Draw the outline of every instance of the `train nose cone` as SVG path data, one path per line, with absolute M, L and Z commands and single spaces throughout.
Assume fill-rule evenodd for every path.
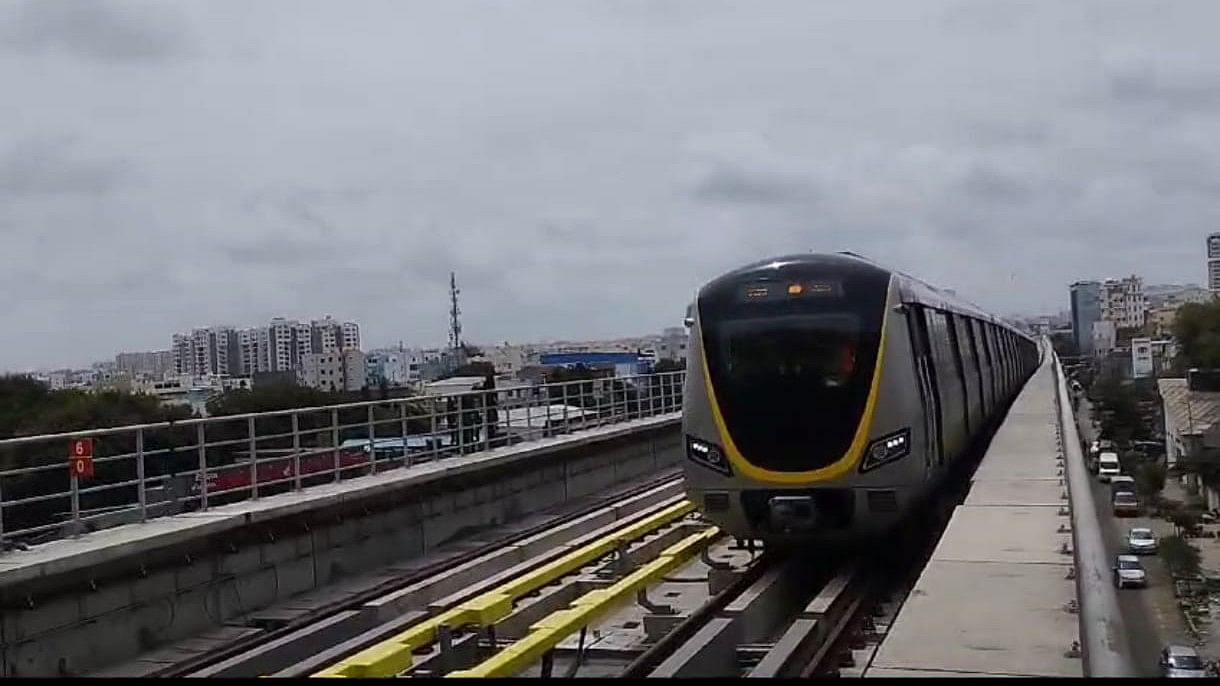
M 817 527 L 817 514 L 813 499 L 808 496 L 776 496 L 769 499 L 769 517 L 772 530 L 780 532 L 807 531 Z

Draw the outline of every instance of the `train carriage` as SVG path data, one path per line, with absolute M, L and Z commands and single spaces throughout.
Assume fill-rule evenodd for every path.
M 938 487 L 950 467 L 965 454 L 974 441 L 994 427 L 1038 362 L 1038 346 L 1031 337 L 953 295 L 849 253 L 787 256 L 755 263 L 717 278 L 701 288 L 687 318 L 691 327 L 683 423 L 687 454 L 685 469 L 688 494 L 707 517 L 735 536 L 768 540 L 848 540 L 885 532 Z

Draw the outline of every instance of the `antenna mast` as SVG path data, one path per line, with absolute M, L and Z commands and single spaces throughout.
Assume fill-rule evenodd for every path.
M 460 292 L 457 286 L 455 273 L 451 271 L 450 278 L 450 321 L 449 344 L 450 348 L 455 354 L 462 345 L 461 336 L 462 329 L 459 317 L 460 313 L 458 298 Z

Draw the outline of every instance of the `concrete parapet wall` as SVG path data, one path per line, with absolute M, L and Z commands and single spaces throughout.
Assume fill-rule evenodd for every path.
M 331 498 L 322 492 L 291 494 L 128 526 L 0 557 L 0 677 L 80 675 L 135 657 L 162 644 L 188 638 L 305 591 L 319 588 L 339 579 L 416 557 L 473 529 L 502 524 L 678 464 L 683 450 L 677 418 L 644 422 L 634 428 L 574 435 L 543 444 L 428 465 L 365 477 L 336 485 Z

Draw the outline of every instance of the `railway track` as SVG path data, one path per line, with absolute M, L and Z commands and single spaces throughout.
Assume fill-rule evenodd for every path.
M 431 567 L 268 636 L 257 642 L 213 656 L 205 665 L 177 669 L 177 675 L 198 677 L 235 676 L 353 678 L 620 677 L 785 677 L 858 676 L 871 659 L 889 622 L 917 577 L 969 483 L 948 489 L 925 513 L 868 551 L 767 551 L 749 541 L 735 541 L 701 519 L 682 494 L 680 478 L 657 481 Z
M 511 556 L 559 555 L 559 546 L 575 539 L 594 535 L 614 522 L 629 523 L 647 515 L 667 503 L 675 502 L 682 490 L 679 470 L 669 470 L 653 478 L 630 487 L 615 490 L 604 496 L 550 517 L 538 525 L 514 531 L 485 544 L 444 555 L 435 562 L 411 570 L 303 614 L 283 624 L 217 647 L 146 675 L 155 678 L 252 676 L 280 671 L 300 661 L 300 649 L 316 652 L 348 643 L 377 629 L 389 613 L 400 621 L 408 621 L 417 609 L 409 606 L 414 602 L 428 603 L 434 598 L 458 590 L 466 580 L 502 572 Z

